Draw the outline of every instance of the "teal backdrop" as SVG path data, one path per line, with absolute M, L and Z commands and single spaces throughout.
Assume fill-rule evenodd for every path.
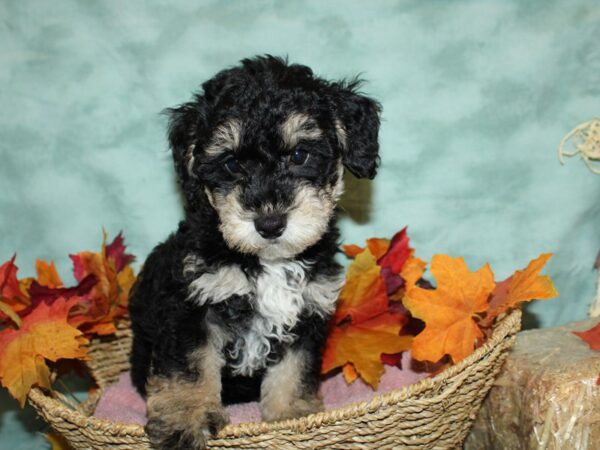
M 165 119 L 159 111 L 187 100 L 202 81 L 243 58 L 257 54 L 288 55 L 290 60 L 310 65 L 316 73 L 332 79 L 359 74 L 368 81 L 363 90 L 383 103 L 380 174 L 372 184 L 358 183 L 359 191 L 349 192 L 341 228 L 345 243 L 362 243 L 368 236 L 388 237 L 406 225 L 419 256 L 428 260 L 435 252 L 464 256 L 472 269 L 489 262 L 499 280 L 543 252 L 555 253 L 547 269 L 562 296 L 528 307 L 528 326 L 549 326 L 584 318 L 593 295 L 595 278 L 592 265 L 600 244 L 600 177 L 590 173 L 580 159 L 572 158 L 562 167 L 557 160 L 558 141 L 575 126 L 600 114 L 600 3 L 591 0 L 549 1 L 267 1 L 49 1 L 5 0 L 0 3 L 0 254 L 2 262 L 16 253 L 21 276 L 32 275 L 36 257 L 56 261 L 63 280 L 71 280 L 68 253 L 100 247 L 102 226 L 113 236 L 121 230 L 140 264 L 153 246 L 172 232 L 183 215 L 165 139 Z M 29 410 L 19 411 L 3 392 L 0 398 L 0 449 L 38 449 L 47 445 L 38 432 L 44 425 Z

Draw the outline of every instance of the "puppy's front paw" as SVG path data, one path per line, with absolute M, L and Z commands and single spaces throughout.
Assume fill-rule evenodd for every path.
M 175 428 L 158 418 L 150 418 L 145 426 L 145 430 L 152 447 L 158 450 L 174 450 L 195 449 L 200 450 L 206 448 L 206 442 L 204 434 L 200 432 L 195 435 L 189 430 L 179 429 Z
M 230 421 L 229 415 L 221 405 L 214 405 L 213 407 L 208 409 L 206 413 L 206 424 L 205 428 L 209 433 L 211 435 L 215 435 L 225 427 Z
M 154 449 L 161 450 L 202 450 L 206 448 L 207 442 L 211 435 L 215 435 L 225 426 L 229 423 L 229 416 L 221 405 L 205 405 L 208 407 L 203 411 L 198 410 L 191 412 L 191 416 L 187 417 L 185 421 L 177 420 L 171 420 L 167 417 L 150 417 L 146 425 L 145 430 Z
M 311 396 L 304 398 L 297 398 L 287 401 L 283 401 L 270 399 L 270 401 L 262 401 L 261 408 L 262 416 L 265 421 L 277 421 L 301 417 L 324 410 L 323 403 L 320 397 L 316 396 Z

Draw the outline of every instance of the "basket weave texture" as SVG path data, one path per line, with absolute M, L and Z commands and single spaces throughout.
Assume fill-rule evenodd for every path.
M 211 449 L 408 449 L 449 449 L 460 448 L 468 433 L 479 407 L 495 379 L 520 328 L 521 312 L 517 309 L 497 323 L 491 337 L 469 357 L 431 378 L 427 378 L 407 387 L 376 396 L 369 401 L 354 403 L 347 406 L 297 419 L 271 423 L 250 423 L 228 426 L 207 443 Z M 115 422 L 95 418 L 91 415 L 104 389 L 116 380 L 122 372 L 129 370 L 129 355 L 131 344 L 131 330 L 124 326 L 113 338 L 96 340 L 91 343 L 89 367 L 100 389 L 80 405 L 75 405 L 59 393 L 33 388 L 28 399 L 40 415 L 76 449 L 128 449 L 135 450 L 150 449 L 149 442 L 142 426 Z

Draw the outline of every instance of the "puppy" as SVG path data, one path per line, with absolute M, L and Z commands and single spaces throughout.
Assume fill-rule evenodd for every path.
M 269 56 L 243 60 L 240 66 L 223 71 L 202 85 L 202 91 L 189 102 L 170 110 L 169 139 L 180 187 L 185 200 L 185 218 L 175 233 L 152 251 L 145 263 L 130 297 L 130 312 L 134 336 L 131 360 L 133 384 L 147 399 L 147 433 L 153 445 L 160 449 L 204 449 L 207 438 L 227 424 L 228 418 L 223 405 L 259 399 L 263 420 L 274 421 L 306 415 L 323 409 L 318 393 L 321 352 L 341 284 L 341 268 L 333 259 L 337 251 L 336 204 L 343 190 L 344 167 L 358 177 L 373 178 L 377 171 L 378 157 L 379 104 L 357 92 L 358 82 L 329 82 L 314 76 L 310 68 Z

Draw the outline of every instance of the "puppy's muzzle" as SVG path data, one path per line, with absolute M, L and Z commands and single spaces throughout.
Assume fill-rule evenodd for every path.
M 266 215 L 257 217 L 254 221 L 255 229 L 263 238 L 268 239 L 274 239 L 282 235 L 286 227 L 287 219 L 285 215 Z

